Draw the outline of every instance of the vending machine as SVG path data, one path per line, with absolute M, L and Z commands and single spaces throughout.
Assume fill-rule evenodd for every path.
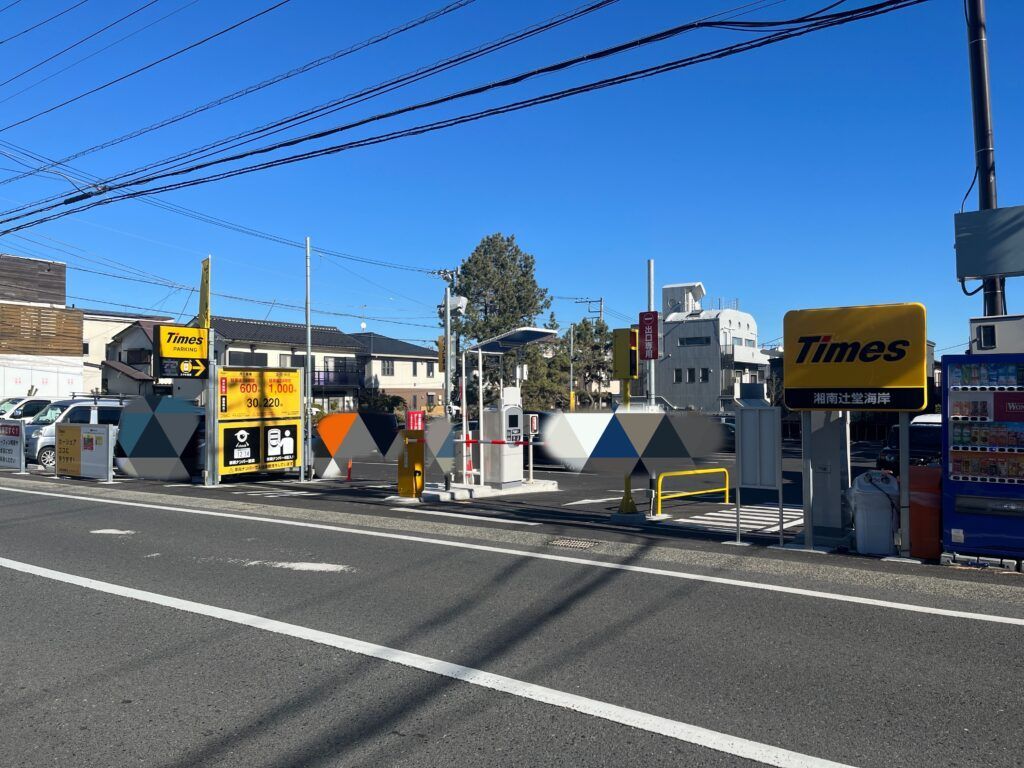
M 1010 558 L 1024 558 L 1024 353 L 943 356 L 943 543 L 946 551 Z

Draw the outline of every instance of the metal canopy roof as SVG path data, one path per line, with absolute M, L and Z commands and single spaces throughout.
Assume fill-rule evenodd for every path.
M 466 349 L 466 352 L 475 352 L 480 351 L 486 354 L 502 354 L 525 346 L 532 343 L 548 340 L 557 336 L 557 331 L 549 329 L 532 327 L 521 327 L 484 341 Z

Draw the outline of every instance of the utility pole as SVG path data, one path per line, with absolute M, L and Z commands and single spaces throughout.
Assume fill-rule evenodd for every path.
M 305 312 L 306 336 L 304 390 L 305 410 L 304 459 L 301 477 L 304 481 L 311 468 L 312 458 L 312 387 L 313 367 L 311 333 L 311 238 L 307 236 L 305 241 L 306 253 L 305 269 L 306 285 Z
M 570 412 L 574 412 L 576 395 L 575 390 L 574 367 L 574 324 L 570 324 L 569 332 L 569 408 Z
M 444 356 L 444 394 L 443 401 L 446 417 L 451 415 L 451 388 L 450 384 L 451 358 L 451 315 L 450 311 L 451 293 L 451 286 L 446 277 L 444 296 Z
M 995 209 L 997 204 L 993 132 L 991 111 L 985 5 L 985 0 L 966 0 L 965 5 L 967 24 L 975 151 L 979 206 L 980 210 Z M 1005 287 L 1005 277 L 988 277 L 983 280 L 984 312 L 985 317 L 1006 314 Z
M 647 394 L 648 404 L 652 409 L 655 405 L 655 360 L 649 360 L 647 366 L 648 390 Z M 654 259 L 649 259 L 647 263 L 648 269 L 648 311 L 655 311 L 654 267 Z

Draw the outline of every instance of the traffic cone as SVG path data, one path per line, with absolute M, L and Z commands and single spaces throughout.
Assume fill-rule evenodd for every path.
M 351 482 L 352 478 L 352 469 L 353 463 L 350 458 L 347 463 L 347 475 L 346 480 Z

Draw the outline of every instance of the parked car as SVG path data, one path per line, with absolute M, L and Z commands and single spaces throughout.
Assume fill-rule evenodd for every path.
M 34 462 L 48 469 L 54 467 L 56 460 L 56 424 L 109 424 L 117 428 L 125 401 L 115 398 L 101 398 L 90 398 L 59 400 L 52 402 L 36 415 L 26 426 L 25 447 L 26 461 Z
M 942 429 L 941 418 L 937 420 L 918 417 L 909 426 L 910 457 L 908 462 L 913 465 L 941 464 L 942 442 Z M 899 425 L 891 428 L 887 439 L 878 456 L 876 463 L 877 469 L 899 474 L 899 442 L 900 438 Z
M 0 418 L 7 419 L 19 419 L 23 421 L 29 421 L 48 405 L 52 402 L 52 398 L 28 397 L 15 397 L 0 401 Z

